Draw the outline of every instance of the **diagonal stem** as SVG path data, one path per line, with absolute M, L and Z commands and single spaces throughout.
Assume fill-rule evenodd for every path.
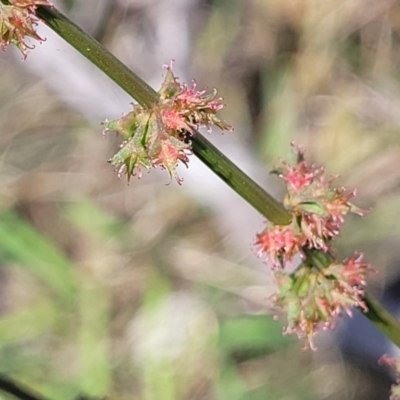
M 43 397 L 29 390 L 21 385 L 16 383 L 15 381 L 4 375 L 0 375 L 0 391 L 7 393 L 18 399 L 23 400 L 45 400 Z
M 44 20 L 46 24 L 107 75 L 131 96 L 137 100 L 143 107 L 152 107 L 158 100 L 158 93 L 122 63 L 98 42 L 71 21 L 55 8 L 40 6 L 37 11 L 37 16 Z M 235 191 L 253 206 L 270 221 L 276 224 L 284 225 L 290 223 L 291 217 L 282 205 L 245 174 L 233 163 L 213 146 L 204 136 L 198 132 L 193 139 L 193 153 L 210 168 Z
M 366 293 L 364 297 L 364 301 L 368 309 L 368 310 L 365 314 L 368 319 L 383 333 L 395 344 L 400 348 L 400 323 L 375 297 L 370 294 Z
M 144 107 L 151 107 L 158 99 L 158 93 L 117 59 L 99 43 L 95 39 L 88 35 L 55 8 L 39 6 L 36 14 L 51 28 L 113 80 Z M 208 140 L 198 133 L 193 140 L 193 151 L 197 156 L 236 192 L 252 205 L 270 221 L 275 224 L 284 225 L 290 223 L 291 217 L 284 207 L 258 185 L 212 145 Z M 400 347 L 400 324 L 381 304 L 370 295 L 366 295 L 365 300 L 369 310 L 365 315 L 389 338 Z M 323 253 L 317 252 L 312 256 L 317 258 L 321 264 L 326 266 L 329 259 L 324 259 Z
M 36 15 L 40 18 L 52 29 L 67 42 L 94 64 L 114 81 L 129 94 L 140 104 L 145 107 L 151 107 L 158 99 L 158 93 L 114 56 L 108 50 L 92 37 L 85 32 L 54 7 L 39 6 Z

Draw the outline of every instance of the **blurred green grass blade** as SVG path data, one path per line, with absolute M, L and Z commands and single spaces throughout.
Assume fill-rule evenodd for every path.
M 96 204 L 89 199 L 81 199 L 81 201 L 69 204 L 66 210 L 68 218 L 79 230 L 96 239 L 101 240 L 106 240 L 121 233 L 124 228 L 124 224 L 108 213 L 103 210 Z
M 48 331 L 51 327 L 55 325 L 58 311 L 57 311 L 56 307 L 48 303 L 44 304 L 36 305 L 0 318 L 0 347 L 22 341 L 30 340 Z
M 261 134 L 258 149 L 262 157 L 276 162 L 277 157 L 287 154 L 290 142 L 293 140 L 293 132 L 296 132 L 298 122 L 296 110 L 298 106 L 296 102 L 296 96 L 287 88 L 290 83 L 290 67 L 292 62 L 289 56 L 281 56 L 277 63 L 277 68 L 271 70 L 270 68 L 263 71 L 262 79 L 263 83 L 262 87 L 265 106 L 268 106 L 269 114 L 268 124 L 264 124 Z
M 112 381 L 110 363 L 108 358 L 109 352 L 109 338 L 108 336 L 110 313 L 109 307 L 110 303 L 106 288 L 103 287 L 97 282 L 90 277 L 81 279 L 82 283 L 79 297 L 80 315 L 79 338 L 80 352 L 79 352 L 81 371 L 80 375 L 82 392 L 86 395 L 95 397 L 104 398 L 110 389 L 111 379 Z
M 234 351 L 257 349 L 255 350 L 275 350 L 283 348 L 293 342 L 291 338 L 282 335 L 282 326 L 269 316 L 244 316 L 228 319 L 222 322 L 220 326 L 220 347 L 226 354 Z
M 242 400 L 248 390 L 245 384 L 239 375 L 236 368 L 232 363 L 228 363 L 223 370 L 222 370 L 217 383 L 217 400 Z
M 123 225 L 116 218 L 104 211 L 89 199 L 84 199 L 70 204 L 65 208 L 68 219 L 84 236 L 82 246 L 87 261 L 80 271 L 80 287 L 78 299 L 79 303 L 80 323 L 79 327 L 80 389 L 84 395 L 97 398 L 104 398 L 109 393 L 112 379 L 112 371 L 109 358 L 110 344 L 109 332 L 110 320 L 110 300 L 107 287 L 103 284 L 95 272 L 102 268 L 104 257 L 109 257 L 114 250 L 113 246 L 108 246 L 110 239 L 116 236 L 123 229 Z
M 14 261 L 25 266 L 42 279 L 58 295 L 69 300 L 74 293 L 76 284 L 74 276 L 74 268 L 72 263 L 65 257 L 63 253 L 32 226 L 15 213 L 9 211 L 0 215 L 0 252 Z

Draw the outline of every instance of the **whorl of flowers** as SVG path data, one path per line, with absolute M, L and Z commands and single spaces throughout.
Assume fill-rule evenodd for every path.
M 352 315 L 351 307 L 357 307 L 364 311 L 368 311 L 362 298 L 364 294 L 365 276 L 370 270 L 369 264 L 362 261 L 362 256 L 355 253 L 352 257 L 342 262 L 334 261 L 328 268 L 318 269 L 313 264 L 304 263 L 295 271 L 291 274 L 287 274 L 282 271 L 276 271 L 275 275 L 278 285 L 278 292 L 272 297 L 275 307 L 279 308 L 278 312 L 286 315 L 288 324 L 284 331 L 287 334 L 297 334 L 298 338 L 307 337 L 306 347 L 314 348 L 313 335 L 320 330 L 324 330 L 335 327 L 335 318 L 344 314 Z
M 4 51 L 10 43 L 15 45 L 22 53 L 25 59 L 27 55 L 27 51 L 30 47 L 26 44 L 25 40 L 26 36 L 39 41 L 45 40 L 36 33 L 35 28 L 39 20 L 35 15 L 37 7 L 41 5 L 48 6 L 53 6 L 48 0 L 9 0 L 7 4 L 3 4 L 0 0 L 0 46 Z
M 285 181 L 287 188 L 284 205 L 292 217 L 290 225 L 277 225 L 269 226 L 256 236 L 255 243 L 258 250 L 258 255 L 271 264 L 278 286 L 278 291 L 272 298 L 274 305 L 286 314 L 288 322 L 285 333 L 295 333 L 300 337 L 306 337 L 309 347 L 314 348 L 312 339 L 316 331 L 333 327 L 335 317 L 345 314 L 351 315 L 351 307 L 357 307 L 367 312 L 363 299 L 366 274 L 372 269 L 368 264 L 362 261 L 362 255 L 356 254 L 343 261 L 336 261 L 332 255 L 332 242 L 338 235 L 347 213 L 352 212 L 362 216 L 366 213 L 348 201 L 355 196 L 355 191 L 347 193 L 345 188 L 332 188 L 335 178 L 326 179 L 324 169 L 306 163 L 303 150 L 292 144 L 292 161 L 284 162 L 272 172 Z M 284 267 L 298 255 L 303 262 L 293 273 L 287 273 Z M 312 255 L 319 252 L 326 255 L 327 267 L 314 260 Z
M 137 104 L 133 105 L 134 109 L 117 120 L 105 121 L 103 134 L 110 130 L 115 131 L 124 139 L 120 151 L 108 161 L 115 166 L 119 177 L 126 173 L 129 182 L 131 176 L 136 175 L 140 178 L 143 169 L 149 169 L 153 167 L 159 167 L 166 170 L 171 178 L 174 177 L 178 183 L 182 181 L 175 172 L 178 163 L 188 164 L 192 146 L 191 139 L 195 134 L 196 130 L 203 126 L 210 132 L 213 125 L 218 126 L 221 130 L 232 131 L 232 125 L 227 124 L 217 117 L 216 113 L 224 107 L 221 97 L 217 97 L 217 90 L 207 94 L 205 90 L 197 91 L 195 82 L 189 87 L 185 84 L 179 82 L 172 72 L 172 63 L 166 67 L 165 79 L 159 91 L 159 100 L 153 107 L 148 109 Z

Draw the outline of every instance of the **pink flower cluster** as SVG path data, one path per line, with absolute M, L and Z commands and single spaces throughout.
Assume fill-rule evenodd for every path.
M 313 341 L 314 334 L 319 331 L 335 327 L 335 318 L 344 314 L 352 315 L 351 307 L 357 307 L 364 311 L 368 311 L 363 300 L 365 281 L 365 276 L 371 269 L 368 263 L 362 262 L 362 256 L 355 253 L 352 257 L 342 262 L 335 261 L 327 267 L 322 269 L 315 268 L 312 264 L 305 263 L 291 274 L 287 274 L 282 271 L 276 271 L 275 275 L 278 285 L 278 291 L 273 297 L 274 306 L 279 308 L 280 312 L 286 315 L 288 324 L 284 332 L 288 334 L 297 334 L 299 338 L 306 337 L 306 346 L 315 349 Z
M 5 5 L 0 0 L 0 46 L 4 51 L 10 43 L 15 44 L 26 59 L 28 46 L 25 41 L 25 37 L 30 37 L 39 41 L 44 41 L 36 32 L 34 27 L 39 20 L 35 16 L 37 7 L 41 5 L 48 6 L 53 6 L 48 0 L 9 0 L 10 5 Z
M 366 274 L 371 270 L 370 265 L 362 261 L 362 255 L 357 254 L 343 261 L 336 261 L 332 255 L 332 240 L 338 236 L 346 214 L 352 212 L 362 216 L 366 213 L 348 201 L 355 195 L 354 191 L 346 194 L 345 188 L 332 188 L 335 178 L 326 179 L 324 169 L 306 163 L 303 150 L 292 144 L 294 159 L 290 162 L 282 162 L 281 166 L 272 171 L 286 182 L 287 188 L 284 204 L 292 217 L 290 225 L 276 225 L 268 227 L 256 236 L 255 243 L 258 250 L 258 255 L 271 264 L 278 284 L 278 291 L 273 298 L 273 303 L 287 315 L 288 324 L 285 333 L 295 333 L 300 337 L 306 337 L 310 347 L 314 348 L 312 338 L 317 330 L 334 327 L 334 318 L 345 313 L 351 315 L 351 307 L 358 307 L 366 312 L 366 306 L 363 299 Z M 301 266 L 292 273 L 287 273 L 284 268 L 297 254 L 302 261 Z M 324 263 L 318 262 L 318 253 L 323 255 Z
M 192 146 L 191 139 L 195 134 L 197 129 L 204 125 L 209 132 L 213 124 L 223 130 L 232 131 L 232 126 L 224 122 L 215 114 L 223 108 L 222 98 L 218 97 L 215 89 L 211 94 L 207 94 L 205 90 L 197 91 L 195 81 L 190 88 L 185 84 L 180 84 L 172 71 L 172 63 L 166 67 L 165 79 L 159 91 L 159 100 L 152 108 L 148 109 L 137 104 L 133 106 L 133 110 L 119 119 L 105 122 L 104 134 L 109 130 L 115 131 L 122 136 L 124 140 L 118 153 L 108 161 L 115 166 L 119 177 L 126 173 L 128 180 L 134 175 L 141 176 L 143 168 L 148 169 L 156 166 L 166 170 L 170 177 L 174 177 L 178 183 L 182 181 L 176 173 L 178 163 L 188 164 Z
M 226 123 L 220 120 L 215 114 L 224 108 L 221 97 L 217 97 L 217 90 L 215 89 L 208 95 L 206 90 L 196 91 L 197 85 L 193 79 L 192 86 L 188 87 L 185 83 L 180 84 L 172 71 L 172 61 L 169 65 L 165 65 L 166 73 L 164 81 L 160 90 L 160 103 L 162 103 L 162 114 L 166 124 L 167 129 L 188 131 L 191 135 L 195 134 L 195 130 L 204 125 L 210 133 L 213 125 L 218 126 L 221 130 L 232 131 L 233 129 L 232 125 Z
M 267 228 L 256 237 L 256 244 L 259 249 L 259 255 L 265 255 L 266 259 L 276 268 L 282 267 L 293 259 L 294 255 L 298 254 L 304 259 L 303 247 L 320 249 L 325 252 L 329 251 L 331 240 L 338 236 L 346 214 L 351 211 L 362 216 L 366 213 L 348 201 L 355 195 L 355 191 L 346 194 L 345 188 L 333 188 L 332 184 L 335 178 L 326 180 L 324 169 L 306 163 L 303 150 L 292 144 L 294 159 L 293 163 L 282 162 L 282 166 L 272 171 L 287 183 L 287 191 L 284 201 L 285 206 L 292 216 L 292 221 L 290 225 L 282 226 L 277 225 Z

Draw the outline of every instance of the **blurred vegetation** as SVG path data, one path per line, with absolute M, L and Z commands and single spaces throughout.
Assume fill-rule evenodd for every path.
M 240 295 L 245 289 L 266 284 L 267 280 L 237 259 L 234 247 L 219 232 L 215 217 L 206 206 L 189 197 L 173 184 L 166 186 L 152 173 L 126 187 L 106 163 L 117 143 L 100 137 L 101 126 L 90 126 L 82 116 L 67 107 L 43 82 L 26 73 L 20 61 L 2 53 L 0 57 L 0 154 L 0 371 L 49 399 L 95 398 L 155 400 L 374 399 L 387 398 L 387 391 L 373 392 L 374 383 L 356 384 L 362 373 L 344 364 L 335 351 L 328 361 L 314 359 L 312 354 L 300 352 L 301 343 L 281 334 L 282 328 L 265 309 L 253 305 Z M 218 87 L 228 106 L 224 117 L 235 124 L 259 161 L 269 165 L 288 152 L 290 140 L 302 144 L 313 161 L 340 175 L 339 184 L 359 187 L 358 205 L 375 208 L 364 221 L 350 220 L 339 246 L 346 257 L 356 248 L 363 251 L 380 273 L 371 284 L 377 289 L 398 275 L 400 229 L 398 223 L 400 164 L 399 108 L 400 104 L 400 3 L 393 0 L 303 0 L 293 1 L 261 0 L 241 1 L 215 0 L 198 2 L 192 16 L 190 76 L 195 76 L 200 86 Z M 123 61 L 131 38 L 141 34 L 137 27 L 141 14 L 115 1 L 99 37 Z M 72 12 L 80 1 L 64 1 Z M 12 398 L 0 392 L 0 400 Z

